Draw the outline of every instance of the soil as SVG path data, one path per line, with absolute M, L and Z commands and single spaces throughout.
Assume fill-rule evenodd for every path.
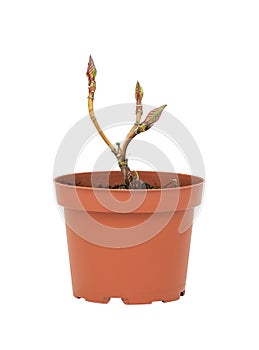
M 149 184 L 145 182 L 142 182 L 139 184 L 134 185 L 134 184 L 129 187 L 129 189 L 157 189 L 160 187 L 156 187 Z M 124 184 L 117 184 L 113 186 L 108 186 L 104 187 L 104 188 L 117 189 L 127 189 L 126 185 Z M 99 188 L 103 188 L 102 184 L 97 186 Z
M 151 185 L 147 183 L 140 180 L 133 180 L 130 185 L 129 189 L 158 189 L 161 187 Z M 126 185 L 124 184 L 117 184 L 113 186 L 109 185 L 104 186 L 101 184 L 98 185 L 94 187 L 96 188 L 113 189 L 127 189 Z M 86 187 L 85 185 L 80 182 L 73 183 L 71 182 L 66 181 L 64 184 L 72 186 L 77 186 Z

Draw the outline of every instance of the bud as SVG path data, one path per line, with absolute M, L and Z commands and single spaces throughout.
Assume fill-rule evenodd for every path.
M 135 98 L 138 104 L 141 104 L 144 92 L 143 93 L 143 89 L 138 81 L 137 80 L 135 91 Z
M 93 81 L 95 81 L 95 79 L 97 72 L 94 62 L 90 54 L 88 65 L 87 72 L 86 74 L 88 78 L 89 82 L 89 83 Z
M 150 112 L 149 112 L 143 123 L 143 124 L 147 126 L 148 129 L 153 126 L 154 123 L 157 122 L 161 115 L 164 109 L 167 105 L 164 105 L 162 106 L 154 109 Z

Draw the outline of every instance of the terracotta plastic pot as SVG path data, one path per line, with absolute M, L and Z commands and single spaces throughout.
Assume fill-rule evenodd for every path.
M 65 175 L 55 179 L 57 201 L 64 208 L 73 290 L 73 296 L 95 302 L 106 303 L 113 297 L 121 298 L 127 304 L 151 303 L 159 300 L 165 302 L 176 300 L 185 292 L 186 277 L 193 219 L 194 208 L 201 203 L 203 179 L 195 176 L 180 174 L 160 172 L 138 172 L 141 179 L 149 184 L 161 187 L 163 189 L 131 190 L 96 188 L 102 186 L 120 184 L 122 180 L 120 171 L 73 174 Z M 172 178 L 177 178 L 180 187 L 170 189 Z

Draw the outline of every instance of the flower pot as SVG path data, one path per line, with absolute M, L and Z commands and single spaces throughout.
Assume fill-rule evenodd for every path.
M 106 303 L 113 297 L 121 298 L 125 304 L 151 303 L 159 300 L 165 302 L 176 300 L 184 294 L 193 219 L 194 208 L 201 203 L 203 179 L 190 175 L 161 172 L 138 172 L 142 180 L 161 189 L 125 190 L 121 189 L 97 188 L 97 186 L 114 185 L 122 182 L 121 174 L 117 171 L 110 172 L 93 172 L 64 175 L 55 179 L 57 201 L 64 208 L 73 290 L 73 296 L 95 302 Z M 180 186 L 176 188 L 170 188 L 171 178 L 176 178 Z

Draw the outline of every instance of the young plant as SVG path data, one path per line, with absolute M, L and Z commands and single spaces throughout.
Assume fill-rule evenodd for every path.
M 141 122 L 141 119 L 143 112 L 142 100 L 143 96 L 143 90 L 139 82 L 137 81 L 135 90 L 136 110 L 136 117 L 135 122 L 130 130 L 127 135 L 122 145 L 118 142 L 116 143 L 116 147 L 111 143 L 102 130 L 95 116 L 93 104 L 94 100 L 94 96 L 96 88 L 96 82 L 95 80 L 97 72 L 94 62 L 90 55 L 86 76 L 87 74 L 88 81 L 88 88 L 89 92 L 88 99 L 88 108 L 90 117 L 92 121 L 98 132 L 104 141 L 109 147 L 117 159 L 118 164 L 121 170 L 122 175 L 124 180 L 124 184 L 125 188 L 140 188 L 142 183 L 138 176 L 137 172 L 132 173 L 128 165 L 128 160 L 126 156 L 127 148 L 129 144 L 135 136 L 150 129 L 159 119 L 166 105 L 162 105 L 162 106 L 154 109 L 149 112 L 143 122 Z

